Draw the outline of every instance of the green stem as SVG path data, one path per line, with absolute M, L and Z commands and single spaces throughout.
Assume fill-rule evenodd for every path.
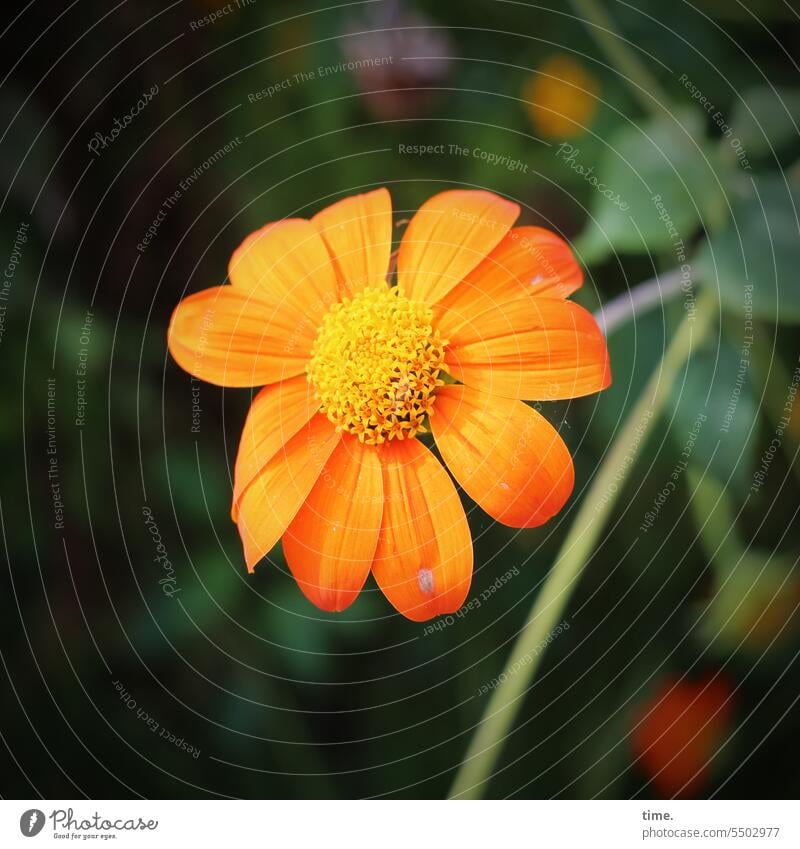
M 595 319 L 607 338 L 616 328 L 627 323 L 634 317 L 638 317 L 657 304 L 662 304 L 682 291 L 684 279 L 682 270 L 677 268 L 638 284 L 620 295 L 607 302 L 593 314 Z
M 657 103 L 665 105 L 669 102 L 660 84 L 624 39 L 618 34 L 611 18 L 597 0 L 571 0 L 573 6 L 587 25 L 591 35 L 629 84 L 631 90 L 646 110 L 656 117 L 661 116 Z
M 591 484 L 553 566 L 516 641 L 500 684 L 494 689 L 453 784 L 451 798 L 477 798 L 481 796 L 517 714 L 536 674 L 550 636 L 563 618 L 565 608 L 628 476 L 652 424 L 663 410 L 679 371 L 705 336 L 716 314 L 715 301 L 710 295 L 701 294 L 696 303 L 696 315 L 687 314 L 612 445 Z

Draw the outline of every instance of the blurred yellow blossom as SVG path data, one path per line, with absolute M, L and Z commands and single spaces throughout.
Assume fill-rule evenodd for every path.
M 527 104 L 530 117 L 535 128 L 545 138 L 570 138 L 582 134 L 592 121 L 597 108 L 598 82 L 583 65 L 567 55 L 559 54 L 547 59 L 525 82 L 522 95 Z

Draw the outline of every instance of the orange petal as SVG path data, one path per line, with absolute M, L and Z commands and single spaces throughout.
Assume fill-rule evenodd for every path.
M 430 420 L 431 428 L 444 461 L 463 489 L 493 518 L 512 527 L 535 527 L 543 524 L 560 511 L 571 494 L 574 483 L 574 471 L 570 453 L 557 431 L 543 416 L 520 401 L 490 396 L 465 386 L 450 385 L 439 390 L 436 395 L 434 413 Z
M 380 530 L 383 507 L 383 489 L 381 465 L 374 446 L 365 445 L 353 438 L 343 438 L 331 456 L 324 470 L 283 537 L 283 547 L 287 562 L 301 590 L 312 603 L 324 610 L 341 611 L 354 601 L 368 576 L 373 560 Z
M 539 227 L 518 227 L 509 231 L 499 245 L 461 282 L 453 288 L 435 308 L 438 329 L 445 338 L 481 313 L 492 308 L 501 309 L 509 302 L 529 294 L 539 296 L 566 298 L 582 285 L 583 273 L 567 243 L 554 233 Z
M 391 198 L 387 189 L 382 188 L 371 192 L 346 198 L 324 209 L 312 218 L 312 222 L 318 229 L 330 253 L 338 281 L 340 294 L 351 297 L 366 288 L 385 284 L 388 271 L 392 242 L 392 215 Z
M 411 220 L 402 239 L 398 256 L 398 282 L 410 298 L 433 303 L 440 300 L 487 256 L 500 242 L 519 215 L 519 206 L 487 191 L 453 190 L 435 195 L 424 204 Z
M 182 300 L 173 313 L 168 333 L 168 343 L 171 354 L 184 370 L 207 382 L 230 387 L 252 387 L 274 382 L 303 372 L 310 353 L 313 336 L 298 336 L 296 326 L 282 309 L 256 296 L 229 286 L 220 286 L 200 291 Z
M 277 384 L 264 387 L 255 398 L 248 413 L 239 445 L 235 468 L 235 478 L 232 517 L 236 522 L 238 515 L 238 501 L 245 490 L 264 467 L 278 452 L 312 417 L 319 408 L 319 403 L 304 373 Z
M 445 357 L 446 370 L 461 382 L 491 394 L 511 398 L 546 400 L 573 398 L 597 392 L 607 387 L 612 380 L 605 339 L 590 312 L 570 301 L 556 298 L 526 297 L 507 303 L 503 309 L 487 310 L 462 327 L 450 338 Z
M 384 508 L 383 521 L 373 568 L 374 575 L 383 592 L 398 611 L 411 620 L 423 621 L 440 614 L 455 612 L 463 604 L 471 582 L 473 555 L 470 533 L 462 505 L 451 479 L 434 455 L 416 438 L 386 444 L 380 447 L 379 454 L 383 468 Z
M 325 416 L 317 414 L 270 460 L 243 493 L 239 501 L 238 529 L 243 543 L 248 570 L 252 571 L 259 560 L 269 552 L 282 535 L 304 502 L 341 437 Z
M 276 303 L 295 324 L 295 331 L 298 335 L 315 337 L 320 321 L 331 305 L 339 300 L 335 274 L 327 248 L 315 225 L 303 219 L 289 219 L 269 224 L 248 236 L 232 255 L 229 265 L 229 276 L 234 288 L 257 293 L 262 297 Z

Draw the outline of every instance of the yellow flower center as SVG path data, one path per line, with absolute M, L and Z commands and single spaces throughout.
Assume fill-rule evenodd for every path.
M 367 444 L 380 444 L 388 440 L 410 438 L 426 430 L 423 419 L 432 414 L 435 389 L 444 384 L 438 377 L 443 364 L 445 342 L 431 326 L 432 310 L 427 305 L 410 300 L 400 289 L 381 287 L 367 289 L 334 305 L 325 316 L 312 349 L 312 355 L 307 368 L 308 380 L 314 386 L 322 411 L 337 428 L 351 433 Z

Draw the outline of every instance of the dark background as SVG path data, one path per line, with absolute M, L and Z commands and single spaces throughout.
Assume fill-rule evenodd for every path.
M 309 216 L 343 195 L 386 184 L 400 220 L 437 190 L 476 185 L 511 197 L 523 206 L 522 223 L 543 223 L 585 247 L 586 285 L 576 298 L 591 310 L 676 261 L 649 209 L 643 213 L 641 246 L 612 238 L 602 249 L 586 235 L 599 200 L 595 188 L 555 153 L 564 141 L 580 148 L 580 161 L 602 173 L 616 140 L 653 120 L 569 5 L 476 1 L 413 4 L 252 2 L 199 29 L 190 26 L 224 2 L 79 2 L 33 3 L 7 14 L 2 36 L 2 267 L 19 247 L 2 334 L 2 678 L 0 793 L 7 797 L 283 797 L 444 796 L 487 700 L 477 690 L 500 673 L 588 485 L 685 310 L 679 299 L 638 317 L 609 338 L 615 383 L 603 396 L 543 406 L 576 456 L 576 489 L 565 511 L 543 529 L 517 532 L 494 524 L 462 494 L 475 540 L 474 598 L 514 567 L 519 571 L 478 608 L 433 633 L 396 615 L 372 582 L 345 614 L 327 615 L 308 604 L 289 575 L 280 550 L 248 577 L 230 510 L 232 464 L 251 393 L 199 384 L 200 432 L 192 432 L 192 382 L 166 354 L 166 329 L 172 309 L 185 294 L 224 282 L 229 254 L 253 228 L 286 216 Z M 565 611 L 570 627 L 551 644 L 485 794 L 526 797 L 657 797 L 681 790 L 658 765 L 678 751 L 698 777 L 685 794 L 751 798 L 797 796 L 798 680 L 798 415 L 792 414 L 759 492 L 750 486 L 773 436 L 798 358 L 795 207 L 800 139 L 784 115 L 751 137 L 746 172 L 710 115 L 695 104 L 679 77 L 684 73 L 725 116 L 734 116 L 746 91 L 773 83 L 783 94 L 789 121 L 797 120 L 799 17 L 791 3 L 642 2 L 633 8 L 610 0 L 601 4 L 667 93 L 664 120 L 674 113 L 712 153 L 703 166 L 721 179 L 725 201 L 696 220 L 692 208 L 715 192 L 688 175 L 672 201 L 688 251 L 699 257 L 707 238 L 758 209 L 748 186 L 755 175 L 778 196 L 766 232 L 781 231 L 789 252 L 770 279 L 756 280 L 754 362 L 742 384 L 732 433 L 719 430 L 736 380 L 743 331 L 741 307 L 729 296 L 709 341 L 685 372 L 620 495 L 607 529 Z M 528 96 L 538 69 L 559 54 L 578 64 L 592 85 L 591 109 L 555 88 L 555 99 L 578 123 L 565 134 Z M 709 417 L 691 463 L 651 530 L 640 532 L 643 516 L 669 478 L 699 410 Z M 441 143 L 493 151 L 528 165 L 525 174 L 469 156 L 404 156 L 397 145 Z M 167 198 L 216 151 L 237 138 L 241 141 L 199 176 L 167 213 L 144 253 L 136 248 Z M 393 55 L 384 75 L 341 71 L 303 82 L 293 76 L 360 56 Z M 151 509 L 181 592 L 167 596 L 142 507 Z M 87 148 L 156 84 L 159 92 L 98 156 Z M 678 681 L 677 705 L 639 722 L 659 693 Z M 716 292 L 732 285 L 697 262 L 694 284 Z M 654 134 L 632 136 L 635 164 L 646 170 Z M 86 360 L 85 423 L 76 426 L 77 370 Z M 710 680 L 722 683 L 724 708 L 693 697 Z M 772 239 L 745 235 L 745 250 L 771 258 Z M 669 725 L 668 752 L 637 757 L 659 734 Z M 615 192 L 634 194 L 638 186 L 617 166 Z M 247 96 L 288 79 L 292 84 L 254 103 Z M 654 171 L 648 189 L 667 195 L 674 186 Z M 55 512 L 51 459 L 55 457 L 63 517 Z M 666 153 L 693 175 L 677 144 Z M 55 388 L 48 432 L 48 383 Z

